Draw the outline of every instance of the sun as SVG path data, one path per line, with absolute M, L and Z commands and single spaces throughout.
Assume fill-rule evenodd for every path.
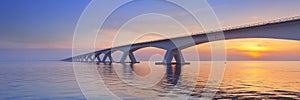
M 238 47 L 238 51 L 239 50 L 245 54 L 251 57 L 252 58 L 259 58 L 263 56 L 265 52 L 269 51 L 270 49 L 269 47 L 261 45 L 262 44 L 256 43 L 246 43 Z
M 258 58 L 263 56 L 264 55 L 260 52 L 247 52 L 246 54 L 249 56 L 253 58 Z
M 299 46 L 300 41 L 290 40 L 271 39 L 261 38 L 246 38 L 244 39 L 240 39 L 226 40 L 226 44 L 227 54 L 230 58 L 230 59 L 247 60 L 264 60 L 291 59 L 295 59 L 298 57 L 299 59 L 299 52 L 296 52 L 300 50 L 298 44 Z M 205 47 L 200 47 L 203 48 Z
M 245 44 L 241 46 L 241 50 L 252 51 L 266 51 L 270 49 L 265 46 L 263 46 L 259 44 L 253 43 L 254 44 L 250 43 L 247 43 L 249 44 Z

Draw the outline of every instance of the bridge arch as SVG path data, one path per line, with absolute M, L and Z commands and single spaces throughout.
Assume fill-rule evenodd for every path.
M 120 62 L 121 58 L 124 53 L 124 51 L 120 50 L 111 50 L 111 56 L 113 57 L 114 61 L 119 62 Z
M 148 47 L 143 47 L 136 49 L 132 51 L 137 58 L 141 58 L 143 57 L 138 57 L 142 54 L 141 53 L 147 54 L 142 56 L 146 56 L 147 58 L 139 59 L 141 60 L 147 60 L 145 61 L 151 60 L 151 58 L 149 58 L 155 54 L 158 54 L 163 56 L 164 55 L 166 54 L 167 50 L 160 48 L 152 46 L 146 46 Z M 161 61 L 164 59 L 152 59 L 154 60 L 161 60 Z M 136 59 L 138 60 L 140 60 L 138 59 Z M 145 53 L 146 52 L 148 53 Z

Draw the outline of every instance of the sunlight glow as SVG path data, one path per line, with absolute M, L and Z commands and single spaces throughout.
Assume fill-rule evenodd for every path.
M 258 58 L 262 56 L 262 53 L 258 52 L 248 52 L 247 55 L 251 56 L 253 58 Z
M 251 57 L 252 58 L 257 58 L 262 57 L 264 52 L 272 51 L 270 50 L 273 49 L 266 46 L 263 46 L 258 43 L 244 43 L 246 44 L 242 44 L 239 48 L 236 48 L 241 51 L 244 51 L 244 55 L 245 54 Z

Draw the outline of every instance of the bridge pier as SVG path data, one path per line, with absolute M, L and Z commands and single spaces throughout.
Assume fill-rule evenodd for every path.
M 109 59 L 109 63 L 110 63 L 114 62 L 112 56 L 111 57 L 111 52 L 107 53 L 106 53 L 103 58 L 102 62 L 105 63 L 107 59 L 108 57 Z
M 84 62 L 84 56 L 81 56 L 80 58 L 80 62 Z
M 84 61 L 83 58 L 85 56 L 81 56 L 79 59 L 79 62 L 83 62 Z
M 72 63 L 73 62 L 76 62 L 77 58 L 76 60 L 76 57 L 75 57 L 71 58 Z
M 96 54 L 95 53 L 91 55 L 91 62 L 95 62 L 96 58 Z
M 71 60 L 78 62 L 79 62 L 79 57 L 77 56 L 73 59 Z
M 79 57 L 76 57 L 75 61 L 78 62 L 80 61 Z
M 102 62 L 103 62 L 100 57 L 100 55 L 103 53 L 99 53 L 94 55 L 94 60 L 92 60 L 97 62 L 97 65 L 98 64 Z M 96 60 L 97 58 L 97 61 Z
M 85 60 L 85 56 L 81 56 L 80 58 L 81 60 L 79 61 L 84 62 Z
M 128 55 L 131 62 L 129 63 L 138 63 L 132 51 L 128 51 L 130 52 L 123 52 L 123 54 L 120 61 L 121 63 L 125 63 L 125 61 Z
M 88 62 L 89 57 L 90 56 L 86 55 L 84 57 L 84 62 Z
M 182 56 L 181 50 L 177 49 L 173 50 L 167 50 L 167 51 L 164 58 L 163 63 L 164 64 L 172 64 L 173 57 L 175 60 L 177 65 L 178 64 L 185 64 L 185 61 L 183 55 Z
M 89 54 L 91 55 L 87 55 L 87 62 L 93 62 L 93 57 L 92 59 L 93 54 Z

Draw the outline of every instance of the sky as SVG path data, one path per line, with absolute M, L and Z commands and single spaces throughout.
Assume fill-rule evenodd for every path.
M 0 3 L 0 51 L 0 61 L 13 60 L 57 60 L 71 56 L 72 42 L 73 36 L 76 26 L 81 14 L 91 1 L 89 0 L 1 0 Z M 125 5 L 121 7 L 109 18 L 104 26 L 104 32 L 98 36 L 96 45 L 97 49 L 101 49 L 117 45 L 130 43 L 134 39 L 128 39 L 140 35 L 145 32 L 156 30 L 154 32 L 135 40 L 135 42 L 148 41 L 148 40 L 165 38 L 164 36 L 176 37 L 187 34 L 181 34 L 186 31 L 193 32 L 201 31 L 202 29 L 197 27 L 189 15 L 184 13 L 182 9 L 170 6 L 166 6 L 155 0 L 139 0 L 131 4 Z M 237 26 L 243 24 L 263 21 L 286 17 L 296 16 L 300 15 L 300 0 L 241 0 L 207 0 L 214 11 L 220 22 L 222 27 Z M 300 60 L 300 53 L 295 52 L 300 49 L 297 45 L 300 45 L 300 41 L 268 39 L 238 39 L 234 40 L 226 41 L 228 57 L 229 60 Z M 156 53 L 163 54 L 164 51 L 153 48 L 146 48 L 135 53 L 138 59 L 142 60 Z M 210 58 L 210 47 L 209 43 L 199 45 L 195 46 L 199 53 L 200 58 L 207 60 Z M 132 16 L 142 12 L 144 8 L 149 8 L 154 11 L 169 15 L 165 16 L 156 14 L 150 14 L 137 17 L 125 23 Z M 180 30 L 181 26 L 173 20 L 169 20 L 169 16 L 185 24 L 186 30 Z M 190 60 L 194 59 L 189 57 L 191 50 L 186 49 L 183 54 Z M 201 14 L 204 10 L 200 7 L 192 10 L 198 11 Z M 120 30 L 117 29 L 122 26 L 121 22 L 127 25 Z M 94 13 L 101 13 L 101 8 L 100 10 Z M 120 34 L 116 37 L 117 30 Z M 163 35 L 157 35 L 158 32 Z M 111 42 L 117 39 L 118 41 Z

